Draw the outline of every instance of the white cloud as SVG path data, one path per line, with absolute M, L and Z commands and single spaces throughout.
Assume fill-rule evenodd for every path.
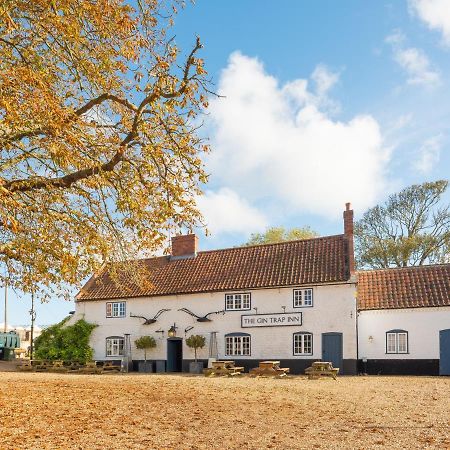
M 413 163 L 413 168 L 422 174 L 429 174 L 439 161 L 442 146 L 443 136 L 439 134 L 428 139 L 424 141 L 418 152 L 418 157 Z
M 425 22 L 430 29 L 434 29 L 439 31 L 442 33 L 443 39 L 445 44 L 450 45 L 450 5 L 448 0 L 409 0 L 410 11 L 416 14 L 421 20 Z
M 227 97 L 220 99 L 212 99 L 210 110 L 213 129 L 210 133 L 213 151 L 207 160 L 208 168 L 215 177 L 251 201 L 263 201 L 294 213 L 311 212 L 333 218 L 340 216 L 344 203 L 350 200 L 359 211 L 373 205 L 385 188 L 384 170 L 389 158 L 388 152 L 383 148 L 381 133 L 377 121 L 369 115 L 359 115 L 346 122 L 332 120 L 327 113 L 320 109 L 319 96 L 326 97 L 326 93 L 338 79 L 326 73 L 320 68 L 315 71 L 314 79 L 317 89 L 312 93 L 308 88 L 308 80 L 298 79 L 282 85 L 272 76 L 268 75 L 259 61 L 236 52 L 231 55 L 227 66 L 222 73 L 217 91 Z
M 236 232 L 248 235 L 252 233 L 264 230 L 268 224 L 266 217 L 255 208 L 251 206 L 235 192 L 228 188 L 224 187 L 215 192 L 210 190 L 206 191 L 204 195 L 197 198 L 197 204 L 204 217 L 208 229 L 212 234 L 229 233 Z
M 315 69 L 311 75 L 311 79 L 315 82 L 316 86 L 316 91 L 319 96 L 323 96 L 327 94 L 330 89 L 338 82 L 339 78 L 339 74 L 331 72 L 324 64 L 319 64 Z
M 405 37 L 401 32 L 397 31 L 386 38 L 386 42 L 391 45 L 394 59 L 404 70 L 408 76 L 407 83 L 414 85 L 426 85 L 430 86 L 440 84 L 440 75 L 438 71 L 434 69 L 425 53 L 420 49 L 412 47 L 405 47 Z

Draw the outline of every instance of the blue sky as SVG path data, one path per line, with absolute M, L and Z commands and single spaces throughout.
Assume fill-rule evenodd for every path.
M 204 160 L 211 179 L 199 203 L 212 235 L 199 239 L 202 250 L 236 245 L 245 241 L 251 232 L 262 231 L 268 226 L 310 226 L 322 235 L 341 233 L 344 202 L 352 201 L 357 219 L 368 208 L 386 199 L 388 195 L 410 184 L 450 177 L 450 8 L 446 0 L 378 1 L 327 0 L 305 1 L 231 0 L 225 2 L 200 0 L 194 5 L 188 4 L 176 18 L 174 32 L 178 46 L 187 54 L 199 34 L 204 45 L 202 56 L 215 84 L 215 90 L 227 98 L 213 100 L 202 133 L 210 139 L 212 153 Z M 62 319 L 74 304 L 56 299 L 38 307 L 38 323 L 46 324 Z M 9 322 L 19 324 L 28 321 L 29 299 L 11 294 Z

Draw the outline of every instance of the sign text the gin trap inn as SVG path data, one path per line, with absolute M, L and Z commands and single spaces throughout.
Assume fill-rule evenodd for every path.
M 289 312 L 287 313 L 259 314 L 247 315 L 241 315 L 241 328 L 260 327 L 292 326 L 302 326 L 302 312 Z

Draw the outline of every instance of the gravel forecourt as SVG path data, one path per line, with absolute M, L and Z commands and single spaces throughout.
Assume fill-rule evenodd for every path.
M 450 377 L 339 377 L 336 382 L 331 379 L 311 380 L 298 376 L 281 379 L 257 378 L 207 378 L 200 376 L 143 374 L 89 375 L 1 372 L 0 377 L 0 449 L 253 449 L 319 449 L 424 448 L 450 449 Z

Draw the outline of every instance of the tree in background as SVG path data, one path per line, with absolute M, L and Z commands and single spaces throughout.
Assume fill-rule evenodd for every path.
M 195 204 L 200 184 L 207 181 L 201 159 L 202 153 L 208 150 L 196 133 L 199 123 L 195 118 L 207 105 L 208 86 L 202 60 L 197 56 L 201 46 L 200 40 L 183 56 L 168 34 L 178 2 L 151 0 L 126 3 L 122 0 L 97 1 L 77 0 L 32 1 L 24 0 L 5 0 L 0 7 L 0 260 L 7 270 L 0 270 L 0 281 L 26 292 L 40 292 L 41 298 L 59 286 L 67 295 L 66 286 L 79 282 L 103 263 L 151 253 L 167 241 L 167 234 L 199 223 L 201 218 Z
M 369 209 L 355 225 L 356 251 L 357 263 L 360 268 L 366 267 L 371 268 L 404 267 L 412 265 L 421 265 L 429 263 L 442 263 L 450 261 L 450 205 L 443 205 L 441 199 L 448 186 L 448 181 L 443 180 L 411 186 L 389 197 L 385 204 Z
M 82 319 L 77 321 L 72 325 L 65 325 L 70 317 L 64 318 L 64 320 L 57 324 L 46 328 L 42 331 L 41 335 L 36 338 L 34 354 L 35 358 L 49 360 L 66 360 L 64 361 L 74 360 L 84 362 L 92 360 L 93 354 L 93 350 L 89 345 L 90 336 L 93 330 L 97 325 L 89 323 Z
M 193 348 L 194 350 L 195 358 L 195 362 L 197 362 L 197 350 L 200 349 L 204 348 L 206 344 L 206 340 L 204 336 L 198 335 L 191 335 L 190 337 L 186 339 L 186 344 L 189 348 Z
M 145 363 L 147 361 L 146 357 L 147 353 L 147 350 L 150 350 L 156 347 L 156 340 L 151 336 L 142 336 L 136 340 L 135 343 L 136 348 L 139 349 L 144 350 L 144 359 Z
M 301 228 L 294 228 L 286 230 L 284 227 L 273 227 L 269 228 L 263 233 L 252 233 L 250 238 L 243 246 L 259 245 L 264 244 L 277 243 L 287 241 L 297 240 L 314 238 L 320 236 L 308 226 Z

